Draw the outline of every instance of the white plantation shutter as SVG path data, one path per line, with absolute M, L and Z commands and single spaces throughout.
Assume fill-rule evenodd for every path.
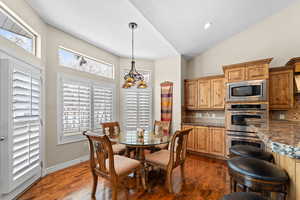
M 96 82 L 86 79 L 59 74 L 59 93 L 58 104 L 59 108 L 58 129 L 58 138 L 60 144 L 71 142 L 74 142 L 86 139 L 82 134 L 83 131 L 88 130 L 92 130 L 97 132 L 101 131 L 101 123 L 113 121 L 114 117 L 114 103 L 115 87 L 114 85 L 100 82 Z
M 146 130 L 151 130 L 152 124 L 151 116 L 152 110 L 152 91 L 149 89 L 139 89 L 138 94 L 138 112 L 139 124 L 139 128 L 142 128 Z
M 90 130 L 91 118 L 91 92 L 90 85 L 87 83 L 66 78 L 62 78 L 61 81 L 61 95 L 60 93 L 61 99 L 62 109 L 61 113 L 62 117 L 62 130 L 63 134 L 61 135 L 62 139 L 65 137 L 79 136 L 79 138 L 82 138 L 82 132 L 86 130 Z
M 143 89 L 139 89 L 133 88 L 131 89 L 123 89 L 123 98 L 124 128 L 127 130 L 135 130 L 138 128 L 142 128 L 146 130 L 151 130 L 152 126 L 152 92 L 151 88 Z
M 20 66 L 10 61 L 6 60 L 5 62 L 1 62 L 2 67 L 6 65 L 8 74 L 7 75 L 11 81 L 9 86 L 8 99 L 9 110 L 8 112 L 10 116 L 8 117 L 10 125 L 7 132 L 8 148 L 8 153 L 7 166 L 3 169 L 7 170 L 4 174 L 7 178 L 7 184 L 4 185 L 4 192 L 10 192 L 27 180 L 33 176 L 40 173 L 41 168 L 40 163 L 41 159 L 40 154 L 41 120 L 41 79 L 39 70 L 35 70 L 25 65 Z
M 97 84 L 93 86 L 93 127 L 94 131 L 100 131 L 101 129 L 101 123 L 105 122 L 109 122 L 113 121 L 113 102 L 114 88 L 111 86 L 102 86 Z

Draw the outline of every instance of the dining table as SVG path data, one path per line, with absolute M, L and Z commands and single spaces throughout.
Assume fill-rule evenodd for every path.
M 142 169 L 143 176 L 146 176 L 145 155 L 145 149 L 151 149 L 149 148 L 154 147 L 157 145 L 168 144 L 172 138 L 171 135 L 167 134 L 155 134 L 154 131 L 145 131 L 142 138 L 136 133 L 139 131 L 135 130 L 131 130 L 133 131 L 124 131 L 120 132 L 117 136 L 111 137 L 110 139 L 112 142 L 126 145 L 126 147 L 131 149 L 135 149 L 136 151 L 135 159 L 139 160 L 143 166 Z M 147 189 L 147 184 L 144 178 L 142 185 Z

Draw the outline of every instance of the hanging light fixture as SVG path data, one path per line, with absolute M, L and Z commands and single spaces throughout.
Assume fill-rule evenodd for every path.
M 144 79 L 144 76 L 136 70 L 135 66 L 134 49 L 134 31 L 137 27 L 138 26 L 136 23 L 132 22 L 130 23 L 129 24 L 129 28 L 131 29 L 132 33 L 132 49 L 131 64 L 131 68 L 129 72 L 124 76 L 125 82 L 123 85 L 123 88 L 129 88 L 137 84 L 137 88 L 147 88 L 147 85 Z

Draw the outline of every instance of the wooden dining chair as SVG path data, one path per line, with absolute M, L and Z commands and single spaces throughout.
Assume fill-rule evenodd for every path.
M 159 121 L 155 120 L 154 125 L 154 132 L 156 135 L 159 134 L 158 131 L 161 131 L 161 134 L 165 135 L 169 135 L 170 133 L 171 125 L 171 121 Z M 165 144 L 155 145 L 155 146 L 150 148 L 150 149 L 152 153 L 156 151 L 158 151 L 164 149 L 168 149 L 169 143 Z
M 113 138 L 120 134 L 120 126 L 118 122 L 106 122 L 101 124 L 103 130 L 103 134 L 108 136 L 109 138 Z M 114 154 L 118 154 L 121 155 L 125 153 L 126 151 L 126 145 L 115 143 L 117 144 L 113 144 L 112 147 Z
M 94 133 L 88 132 L 86 131 L 82 133 L 88 138 L 90 149 L 90 165 L 93 178 L 93 186 L 91 195 L 92 199 L 95 199 L 95 195 L 97 187 L 98 179 L 98 175 L 106 179 L 111 182 L 112 188 L 112 200 L 116 200 L 117 198 L 118 190 L 122 189 L 126 189 L 127 195 L 128 197 L 128 192 L 129 188 L 127 187 L 129 184 L 125 182 L 128 181 L 128 175 L 132 173 L 136 173 L 136 182 L 137 186 L 140 185 L 141 171 L 142 166 L 140 162 L 136 160 L 122 156 L 113 154 L 112 145 L 109 139 L 106 135 L 101 136 Z
M 185 181 L 184 168 L 186 158 L 186 154 L 187 144 L 188 135 L 192 129 L 188 129 L 184 130 L 176 131 L 174 135 L 172 136 L 170 150 L 168 150 L 164 149 L 145 156 L 145 160 L 147 164 L 151 166 L 155 166 L 166 171 L 166 188 L 167 186 L 169 192 L 171 193 L 173 192 L 172 181 L 172 175 L 173 169 L 179 166 L 181 167 L 181 174 L 183 182 Z

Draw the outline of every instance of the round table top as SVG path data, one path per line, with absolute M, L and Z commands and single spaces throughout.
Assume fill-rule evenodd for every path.
M 111 139 L 111 141 L 112 141 L 129 146 L 136 147 L 141 147 L 145 146 L 146 147 L 169 143 L 171 139 L 171 135 L 159 136 L 154 135 L 154 133 L 150 131 L 145 131 L 144 134 L 144 138 L 138 138 L 137 133 L 137 131 L 127 131 L 125 132 L 121 132 L 120 135 L 115 138 Z

